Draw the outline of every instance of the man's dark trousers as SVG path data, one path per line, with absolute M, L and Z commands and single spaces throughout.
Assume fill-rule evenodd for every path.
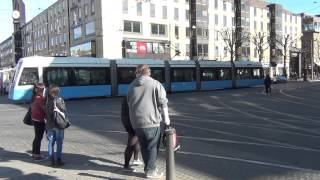
M 153 127 L 149 128 L 139 128 L 135 130 L 139 140 L 141 148 L 141 152 L 143 160 L 145 164 L 144 172 L 145 171 L 146 172 L 155 170 L 156 166 L 156 161 L 159 147 L 160 143 L 161 132 L 160 127 Z

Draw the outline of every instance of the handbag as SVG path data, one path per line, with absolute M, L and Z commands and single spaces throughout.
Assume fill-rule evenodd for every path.
M 62 112 L 56 105 L 56 103 L 54 100 L 54 107 L 53 116 L 56 127 L 60 129 L 64 129 L 68 128 L 71 124 L 70 120 L 69 119 L 65 114 L 66 113 Z
M 31 107 L 30 105 L 26 114 L 23 119 L 23 123 L 27 125 L 33 126 L 33 123 L 31 115 Z

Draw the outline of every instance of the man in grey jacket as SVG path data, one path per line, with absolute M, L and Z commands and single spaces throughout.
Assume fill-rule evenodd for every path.
M 161 83 L 154 79 L 150 77 L 151 71 L 148 65 L 138 65 L 136 71 L 136 79 L 130 84 L 127 95 L 129 108 L 130 120 L 133 127 L 139 139 L 140 144 L 141 148 L 141 152 L 145 166 L 144 170 L 147 178 L 161 178 L 162 174 L 157 171 L 156 165 L 156 161 L 158 152 L 158 148 L 160 143 L 160 123 L 163 117 L 166 125 L 170 125 L 170 119 L 169 119 L 167 103 L 166 92 Z

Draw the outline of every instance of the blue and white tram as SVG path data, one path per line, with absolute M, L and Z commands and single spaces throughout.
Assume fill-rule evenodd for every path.
M 140 59 L 125 59 L 111 60 L 100 58 L 80 57 L 34 57 L 22 58 L 17 65 L 15 74 L 9 90 L 9 99 L 16 101 L 29 101 L 31 97 L 33 85 L 37 82 L 43 82 L 47 87 L 51 84 L 57 84 L 61 89 L 61 96 L 66 99 L 93 97 L 101 97 L 122 96 L 127 93 L 128 87 L 135 77 L 135 69 L 138 64 L 148 64 L 151 69 L 151 76 L 161 82 L 168 92 L 178 92 L 234 88 L 255 86 L 263 84 L 263 71 L 261 63 L 255 62 L 234 62 L 235 75 L 232 79 L 232 66 L 231 62 L 202 61 L 197 62 L 193 61 L 171 61 Z
M 237 88 L 244 87 L 249 87 L 253 86 L 262 85 L 263 83 L 263 78 L 264 78 L 262 65 L 260 62 L 240 61 L 235 61 L 234 64 L 235 64 L 236 72 L 236 86 Z
M 31 99 L 33 85 L 37 82 L 43 82 L 47 87 L 51 84 L 56 84 L 60 86 L 61 90 L 61 96 L 66 99 L 88 97 L 111 96 L 110 67 L 110 61 L 106 59 L 94 58 L 76 58 L 70 57 L 66 58 L 50 57 L 39 57 L 29 57 L 21 59 L 17 65 L 14 78 L 10 86 L 9 99 L 17 101 L 27 101 Z
M 170 70 L 170 75 L 171 83 L 170 81 L 171 87 L 171 92 L 193 91 L 197 90 L 196 70 L 196 63 L 193 61 L 171 61 L 169 62 Z
M 127 94 L 129 84 L 136 78 L 135 70 L 138 64 L 146 64 L 150 67 L 151 71 L 151 76 L 155 79 L 157 79 L 164 87 L 168 87 L 167 86 L 165 82 L 165 61 L 161 60 L 157 60 L 139 59 L 118 59 L 120 60 L 116 60 L 116 64 L 117 68 L 116 67 L 117 73 L 117 94 L 118 96 L 122 96 Z
M 200 70 L 201 86 L 201 90 L 206 90 L 225 89 L 232 88 L 232 82 L 231 67 L 231 63 L 229 62 L 206 61 L 199 61 Z

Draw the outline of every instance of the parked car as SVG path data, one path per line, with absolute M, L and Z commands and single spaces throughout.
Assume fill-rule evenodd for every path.
M 278 75 L 273 78 L 273 83 L 286 83 L 288 80 L 286 76 L 282 75 Z

